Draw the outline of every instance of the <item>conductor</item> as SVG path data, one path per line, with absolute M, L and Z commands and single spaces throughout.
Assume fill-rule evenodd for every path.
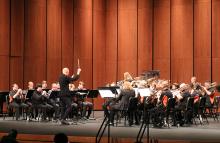
M 65 125 L 69 125 L 69 122 L 66 121 L 67 116 L 68 116 L 71 111 L 72 107 L 71 106 L 72 102 L 69 88 L 69 83 L 70 83 L 79 79 L 81 70 L 79 67 L 77 70 L 77 74 L 72 76 L 71 78 L 69 75 L 69 69 L 67 68 L 63 68 L 62 73 L 59 78 L 60 90 L 60 97 L 61 105 L 63 106 L 63 110 L 61 112 L 61 124 Z

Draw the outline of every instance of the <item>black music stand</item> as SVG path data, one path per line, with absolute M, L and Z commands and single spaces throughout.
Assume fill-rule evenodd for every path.
M 35 90 L 28 90 L 26 97 L 26 99 L 30 101 L 32 97 L 33 93 Z
M 116 95 L 119 94 L 117 90 L 117 89 L 121 89 L 120 88 L 119 86 L 114 86 L 110 87 L 99 87 L 98 90 L 110 90 L 115 96 L 116 99 Z M 101 93 L 100 92 L 100 94 L 101 94 Z
M 59 91 L 52 91 L 49 98 L 52 99 L 58 98 L 59 96 Z
M 47 92 L 51 89 L 46 88 L 47 89 L 42 89 L 42 90 Z
M 4 91 L 0 91 L 0 114 L 3 115 L 3 103 L 6 102 L 6 96 L 10 95 L 9 94 L 9 92 Z
M 75 90 L 77 91 L 73 91 L 75 92 L 75 97 L 76 95 L 77 99 L 79 99 L 83 101 L 86 96 L 88 95 L 89 91 L 90 90 Z
M 92 101 L 93 107 L 94 105 L 94 98 L 97 98 L 99 93 L 98 90 L 90 90 L 87 96 L 87 98 L 91 98 L 92 100 Z M 94 106 L 93 108 L 93 117 L 95 120 L 94 116 Z

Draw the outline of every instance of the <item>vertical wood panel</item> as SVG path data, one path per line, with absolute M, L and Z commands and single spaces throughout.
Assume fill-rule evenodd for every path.
M 156 69 L 160 70 L 160 76 L 161 78 L 170 79 L 170 0 L 155 0 L 154 3 L 154 26 L 153 25 L 154 29 L 154 38 L 153 42 L 154 48 L 154 60 L 153 58 L 154 69 Z
M 92 41 L 92 0 L 74 0 L 74 62 L 75 70 L 77 67 L 77 61 L 78 57 L 80 60 L 80 64 L 82 71 L 81 75 L 80 80 L 83 80 L 86 84 L 86 88 L 92 88 Z
M 10 40 L 11 44 L 10 56 L 11 54 L 10 61 L 10 85 L 12 85 L 12 83 L 16 83 L 20 86 L 19 87 L 23 88 L 23 60 L 24 42 L 24 0 L 11 0 L 11 42 Z
M 96 89 L 97 87 L 104 86 L 105 84 L 105 79 L 106 75 L 105 68 L 105 56 L 106 58 L 105 51 L 105 47 L 106 43 L 105 42 L 105 18 L 106 14 L 105 11 L 105 7 L 106 5 L 105 0 L 94 0 L 93 3 L 93 88 Z M 99 97 L 95 99 L 95 107 L 93 108 L 98 109 L 96 108 L 102 109 L 101 104 L 102 106 L 103 100 Z
M 0 3 L 0 31 L 1 29 L 0 36 L 0 65 L 1 69 L 0 76 L 0 90 L 8 90 L 9 82 L 9 60 L 10 38 L 10 1 L 6 0 L 1 0 Z
M 10 43 L 9 45 L 10 39 L 10 1 L 8 0 L 0 0 L 0 31 L 1 29 L 0 36 L 0 56 L 5 55 L 3 56 L 8 55 L 9 55 L 9 51 Z
M 220 39 L 219 41 L 220 37 L 220 7 L 219 9 L 220 4 L 220 0 L 212 0 L 212 80 L 217 82 L 220 83 L 220 74 L 219 76 L 220 70 Z
M 105 78 L 107 83 L 115 82 L 117 77 L 117 37 L 118 39 L 117 34 L 117 0 L 106 0 L 106 59 L 105 57 L 106 63 L 106 76 Z
M 195 0 L 194 3 L 194 74 L 198 79 L 198 81 L 203 82 L 209 80 L 211 80 L 211 0 Z
M 62 67 L 68 67 L 72 70 L 70 70 L 72 73 L 74 66 L 74 53 L 73 36 L 73 32 L 74 28 L 73 23 L 73 0 L 62 0 Z
M 12 83 L 17 83 L 21 89 L 22 87 L 23 89 L 23 57 L 11 57 L 10 60 L 10 85 L 14 84 Z M 27 87 L 25 86 L 24 86 L 25 88 Z
M 0 67 L 2 67 L 1 69 L 0 76 L 0 80 L 1 78 L 0 83 L 0 90 L 9 90 L 9 57 L 7 56 L 0 56 Z
M 193 73 L 193 0 L 172 0 L 171 3 L 171 78 L 172 82 L 188 82 Z
M 137 0 L 138 2 L 138 42 L 138 75 L 139 75 L 144 71 L 153 69 L 152 68 L 152 26 L 153 8 L 153 1 L 151 0 Z
M 47 0 L 47 81 L 50 83 L 57 81 L 59 76 L 61 73 L 61 50 L 61 0 Z
M 137 76 L 137 0 L 119 0 L 118 3 L 118 76 L 119 80 L 123 79 L 123 74 L 124 72 L 128 72 L 133 76 Z
M 104 85 L 105 83 L 105 56 L 106 58 L 105 53 L 105 0 L 94 0 L 93 5 L 93 88 L 96 88 Z
M 25 36 L 24 67 L 24 86 L 30 80 L 36 83 L 36 82 L 40 82 L 44 79 L 46 79 L 46 1 L 44 0 L 25 0 Z
M 10 40 L 11 44 L 10 55 L 13 56 L 23 56 L 24 42 L 24 0 L 11 0 L 11 42 Z

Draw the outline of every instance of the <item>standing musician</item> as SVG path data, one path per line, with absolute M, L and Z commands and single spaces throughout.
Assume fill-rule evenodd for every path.
M 15 83 L 12 85 L 12 89 L 9 94 L 9 107 L 11 107 L 15 108 L 16 121 L 17 119 L 18 121 L 19 115 L 19 110 L 20 106 L 22 108 L 26 108 L 27 110 L 28 106 L 28 105 L 24 103 L 23 102 L 24 97 L 22 93 L 22 89 L 19 89 L 18 85 Z
M 78 66 L 77 73 L 78 74 L 71 76 L 73 77 L 69 77 L 69 69 L 67 68 L 63 68 L 61 76 L 59 77 L 60 91 L 60 100 L 63 107 L 64 107 L 61 113 L 61 124 L 68 125 L 70 124 L 66 121 L 67 116 L 68 116 L 72 109 L 72 105 L 71 107 L 72 102 L 69 88 L 69 84 L 74 81 L 78 80 L 80 76 L 81 69 Z

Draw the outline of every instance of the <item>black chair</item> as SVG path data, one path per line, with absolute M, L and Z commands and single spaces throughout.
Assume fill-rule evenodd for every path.
M 129 103 L 128 107 L 127 112 L 129 123 L 129 125 L 132 125 L 133 123 L 133 118 L 135 117 L 136 122 L 139 122 L 139 118 L 138 117 L 140 116 L 137 115 L 138 103 L 138 101 L 139 103 L 138 98 L 134 97 L 132 97 L 129 99 Z M 125 122 L 126 124 L 126 119 Z
M 189 121 L 187 121 L 189 117 L 190 117 L 193 122 L 194 120 L 195 125 L 196 123 L 196 121 L 194 117 L 194 97 L 188 97 L 187 100 L 186 107 L 183 112 L 184 116 L 184 123 L 189 123 Z
M 5 119 L 5 117 L 10 115 L 11 112 L 14 120 L 14 117 L 15 115 L 13 107 L 10 106 L 9 99 L 9 95 L 6 95 L 5 99 L 6 103 L 5 101 L 6 105 L 6 112 L 3 116 L 4 121 Z
M 165 112 L 166 120 L 167 125 L 168 123 L 168 127 L 170 127 L 170 122 L 171 124 L 170 120 L 171 118 L 174 123 L 176 119 L 175 112 L 175 107 L 176 99 L 174 98 L 169 98 L 167 104 Z
M 121 123 L 121 118 L 124 118 L 124 124 L 126 127 L 127 120 L 132 120 L 132 119 L 135 115 L 136 110 L 137 112 L 138 99 L 136 97 L 132 97 L 129 99 L 129 103 L 128 106 L 123 107 L 123 109 L 118 111 L 116 114 L 116 126 L 118 126 L 118 123 Z
M 212 103 L 210 107 L 206 107 L 208 111 L 206 114 L 211 117 L 216 121 L 218 121 L 218 113 L 219 103 L 219 99 L 216 97 L 214 97 L 214 100 L 213 105 Z
M 198 116 L 201 126 L 203 124 L 203 120 L 206 120 L 207 124 L 209 123 L 207 117 L 205 113 L 206 111 L 205 112 L 206 108 L 206 97 L 200 97 L 199 104 L 198 112 Z

